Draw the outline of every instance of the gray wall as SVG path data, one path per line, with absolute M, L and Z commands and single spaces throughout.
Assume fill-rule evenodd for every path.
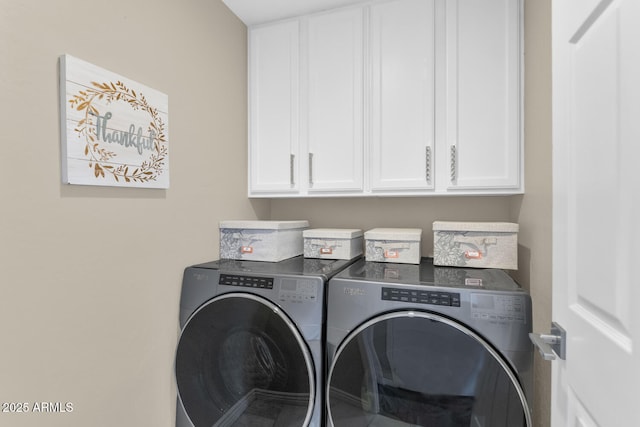
M 2 0 L 0 8 L 0 123 L 2 146 L 0 157 L 0 313 L 0 402 L 73 402 L 73 413 L 0 414 L 0 426 L 60 427 L 175 427 L 175 388 L 172 367 L 178 331 L 178 301 L 184 266 L 218 257 L 218 221 L 223 218 L 255 218 L 268 216 L 268 202 L 250 202 L 246 197 L 246 27 L 218 0 L 114 0 L 107 2 L 72 0 Z M 61 185 L 58 92 L 58 58 L 65 52 L 169 95 L 170 190 L 159 190 Z

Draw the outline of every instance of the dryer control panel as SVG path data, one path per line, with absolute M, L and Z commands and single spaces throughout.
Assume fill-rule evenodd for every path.
M 422 290 L 384 287 L 382 289 L 382 300 L 417 303 L 445 306 L 460 307 L 460 294 L 458 293 L 435 291 L 426 291 Z
M 225 274 L 220 274 L 219 284 L 223 285 L 236 286 L 255 288 L 272 289 L 273 287 L 274 279 L 270 277 L 266 277 L 248 276 Z

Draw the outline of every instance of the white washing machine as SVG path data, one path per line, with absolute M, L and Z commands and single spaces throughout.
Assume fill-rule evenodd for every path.
M 531 395 L 533 349 L 528 337 L 531 327 L 531 297 L 502 270 L 434 267 L 431 259 L 423 258 L 420 265 L 379 263 L 360 260 L 331 279 L 328 285 L 327 308 L 327 345 L 328 369 L 326 395 L 327 425 L 341 427 L 387 426 L 464 427 L 532 427 L 529 399 Z
M 308 259 L 297 257 L 276 263 L 249 261 L 221 260 L 185 268 L 180 305 L 180 319 L 181 333 L 176 351 L 175 370 L 178 393 L 176 427 L 249 426 L 318 427 L 322 424 L 323 410 L 325 287 L 326 281 L 353 261 Z

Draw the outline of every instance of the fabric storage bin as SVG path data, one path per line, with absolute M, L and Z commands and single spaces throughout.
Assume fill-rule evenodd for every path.
M 309 258 L 338 259 L 349 260 L 363 254 L 363 232 L 359 229 L 341 229 L 319 228 L 317 229 L 308 229 L 303 231 L 304 247 L 304 257 Z
M 495 222 L 459 222 L 435 221 L 433 225 L 434 239 L 434 265 L 479 268 L 495 268 L 517 270 L 517 235 L 519 228 L 517 223 Z
M 421 256 L 421 229 L 407 228 L 375 228 L 364 233 L 366 243 L 365 246 L 365 255 L 366 261 L 387 262 L 396 263 L 419 264 Z
M 499 273 L 504 273 L 501 269 L 489 268 L 478 269 L 468 268 L 450 267 L 438 266 L 434 268 L 434 285 L 439 286 L 459 286 L 462 284 L 467 287 L 476 287 L 481 288 L 487 284 L 498 283 L 505 279 Z
M 303 251 L 303 240 L 302 233 L 309 225 L 308 221 L 220 221 L 220 259 L 231 259 L 275 262 L 301 255 Z
M 393 264 L 387 263 L 370 262 L 365 264 L 363 270 L 363 275 L 368 278 L 374 280 L 395 281 L 409 283 L 419 282 L 420 278 L 420 264 L 403 264 L 397 263 Z

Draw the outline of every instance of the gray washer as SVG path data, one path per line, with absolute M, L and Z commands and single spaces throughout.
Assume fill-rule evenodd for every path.
M 176 352 L 175 370 L 178 393 L 176 427 L 201 427 L 243 425 L 259 426 L 318 427 L 322 425 L 324 394 L 324 353 L 325 285 L 331 277 L 354 261 L 308 259 L 296 257 L 276 263 L 251 261 L 219 260 L 186 268 L 183 279 L 179 316 L 181 332 Z
M 328 370 L 326 395 L 327 425 L 337 427 L 383 426 L 528 427 L 532 425 L 529 401 L 531 397 L 533 348 L 527 336 L 532 329 L 530 296 L 502 270 L 434 267 L 431 259 L 424 257 L 419 265 L 394 264 L 359 261 L 337 275 L 329 282 L 327 301 L 327 350 Z

